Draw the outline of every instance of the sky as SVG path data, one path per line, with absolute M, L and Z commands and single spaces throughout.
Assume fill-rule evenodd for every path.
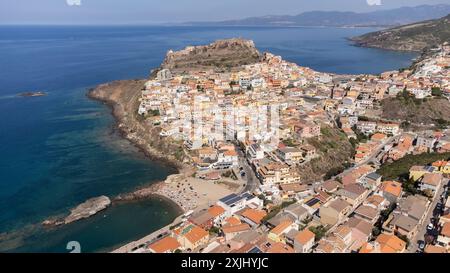
M 216 21 L 232 19 L 238 19 L 255 16 L 274 15 L 295 15 L 306 11 L 319 10 L 328 11 L 332 10 L 343 11 L 368 12 L 383 9 L 390 9 L 405 6 L 415 6 L 425 4 L 438 4 L 445 3 L 450 4 L 450 0 L 0 0 L 0 24 L 104 24 L 147 24 L 176 23 L 192 21 Z

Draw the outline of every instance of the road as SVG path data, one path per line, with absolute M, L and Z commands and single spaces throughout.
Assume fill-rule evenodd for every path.
M 172 224 L 167 225 L 160 229 L 138 240 L 128 243 L 127 244 L 120 247 L 111 252 L 112 253 L 129 253 L 133 251 L 133 249 L 140 248 L 143 244 L 147 244 L 157 239 L 160 234 L 170 233 L 170 227 L 178 224 L 182 222 L 184 214 L 179 216 L 171 223 Z
M 243 169 L 246 174 L 244 178 L 246 181 L 246 185 L 243 187 L 242 192 L 253 192 L 259 187 L 260 183 L 259 179 L 256 176 L 254 171 L 247 161 L 244 152 L 239 148 L 237 148 L 238 152 L 239 160 L 239 165 L 244 168 Z
M 448 179 L 444 179 L 444 181 L 439 189 L 427 211 L 427 215 L 426 216 L 423 223 L 418 228 L 418 232 L 415 237 L 410 240 L 410 244 L 407 250 L 408 252 L 413 253 L 417 251 L 418 249 L 418 245 L 416 241 L 421 240 L 425 241 L 425 236 L 427 232 L 427 228 L 426 230 L 427 225 L 431 222 L 431 218 L 433 218 L 433 213 L 435 210 L 437 203 L 440 201 L 442 193 L 444 192 L 444 185 L 448 185 L 449 181 Z
M 350 172 L 370 162 L 375 158 L 376 158 L 379 153 L 383 150 L 385 146 L 391 144 L 395 141 L 398 136 L 397 134 L 397 136 L 393 136 L 387 139 L 386 141 L 379 145 L 379 147 L 374 151 L 370 157 L 352 167 L 347 169 L 333 178 L 334 179 L 337 177 L 341 177 Z

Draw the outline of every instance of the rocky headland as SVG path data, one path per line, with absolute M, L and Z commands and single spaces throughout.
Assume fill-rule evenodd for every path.
M 182 50 L 176 52 L 171 50 L 168 52 L 164 61 L 160 67 L 164 69 L 169 69 L 173 72 L 181 72 L 206 69 L 225 70 L 229 70 L 233 68 L 258 62 L 262 59 L 262 54 L 257 50 L 253 41 L 237 38 L 232 39 L 219 40 L 208 45 L 200 46 L 189 46 Z
M 361 36 L 351 38 L 350 40 L 359 46 L 386 49 L 400 51 L 409 51 L 420 52 L 429 47 L 442 44 L 450 41 L 450 15 L 447 16 L 440 19 L 425 21 L 383 30 L 366 34 Z

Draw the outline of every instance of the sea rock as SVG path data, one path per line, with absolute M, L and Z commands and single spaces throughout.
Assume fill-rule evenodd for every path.
M 102 196 L 98 197 L 92 198 L 81 204 L 71 210 L 71 214 L 64 219 L 64 224 L 68 224 L 79 220 L 82 219 L 90 217 L 101 211 L 105 209 L 109 206 L 111 205 L 111 200 L 106 196 Z
M 44 92 L 38 91 L 36 92 L 25 92 L 17 94 L 17 96 L 22 97 L 35 97 L 44 96 L 48 95 Z

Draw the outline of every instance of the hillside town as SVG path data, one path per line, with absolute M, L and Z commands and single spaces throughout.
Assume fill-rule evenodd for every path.
M 178 74 L 166 69 L 158 71 L 156 78 L 148 81 L 142 91 L 138 113 L 149 124 L 160 128 L 160 137 L 180 145 L 179 157 L 196 168 L 192 178 L 206 184 L 228 179 L 241 183 L 239 189 L 207 204 L 184 207 L 190 200 L 178 200 L 186 213 L 173 224 L 143 243 L 130 248 L 127 252 L 164 253 L 182 252 L 221 253 L 402 253 L 410 252 L 445 253 L 450 252 L 450 202 L 448 198 L 450 171 L 450 131 L 447 124 L 411 124 L 416 126 L 405 126 L 404 122 L 382 118 L 380 112 L 382 99 L 404 97 L 415 100 L 425 100 L 437 97 L 450 100 L 450 45 L 445 44 L 432 50 L 432 54 L 417 61 L 411 68 L 386 72 L 379 75 L 338 75 L 320 72 L 285 61 L 280 57 L 266 52 L 261 62 L 243 66 L 230 72 L 219 72 L 212 69 Z M 342 171 L 312 182 L 302 179 L 302 167 L 321 158 L 325 150 L 310 144 L 310 140 L 327 138 L 328 128 L 337 128 L 354 149 L 353 156 Z M 407 165 L 406 175 L 393 176 L 387 173 L 386 169 L 414 157 L 427 157 L 433 158 L 427 163 Z

